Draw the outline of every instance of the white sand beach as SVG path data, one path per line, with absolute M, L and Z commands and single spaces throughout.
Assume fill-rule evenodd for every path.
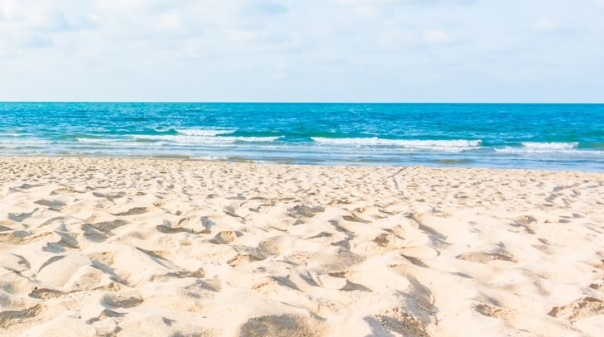
M 93 158 L 0 158 L 0 336 L 86 337 L 91 336 L 454 336 L 601 336 L 604 329 L 604 173 L 594 173 L 465 169 L 302 166 L 237 163 Z

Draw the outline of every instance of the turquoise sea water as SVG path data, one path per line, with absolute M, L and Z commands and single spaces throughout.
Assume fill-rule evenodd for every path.
M 106 156 L 129 157 L 169 157 L 202 160 L 250 161 L 309 164 L 397 165 L 414 165 L 545 169 L 564 170 L 604 171 L 604 105 L 537 104 L 384 104 L 176 103 L 12 103 L 0 103 L 0 155 L 21 156 Z

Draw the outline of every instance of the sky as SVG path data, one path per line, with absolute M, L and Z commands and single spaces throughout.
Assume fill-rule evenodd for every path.
M 337 102 L 604 102 L 604 0 L 52 0 L 0 0 L 0 101 L 104 101 Z

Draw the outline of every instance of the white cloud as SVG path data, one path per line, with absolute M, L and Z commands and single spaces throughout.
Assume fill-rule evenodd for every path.
M 409 29 L 404 29 L 395 29 L 382 32 L 378 36 L 379 44 L 387 48 L 400 48 L 407 44 L 412 43 L 416 40 L 415 35 L 413 31 Z
M 423 34 L 423 38 L 427 43 L 432 44 L 443 44 L 450 43 L 454 41 L 454 38 L 447 32 L 442 30 L 434 29 L 429 29 L 431 30 L 426 30 Z
M 177 12 L 173 11 L 168 11 L 161 14 L 158 19 L 157 24 L 158 30 L 171 33 L 182 34 L 186 34 L 187 30 L 186 26 L 181 17 Z
M 604 78 L 601 37 L 604 33 L 604 23 L 594 4 L 604 6 L 604 0 L 591 2 L 536 0 L 527 3 L 522 0 L 496 1 L 457 0 L 179 0 L 0 0 L 0 99 L 59 99 L 258 100 L 379 100 L 409 100 L 436 92 L 431 87 L 450 84 L 463 91 L 463 77 L 471 73 L 475 81 L 465 87 L 469 98 L 476 87 L 501 87 L 500 82 L 510 83 L 509 91 L 517 91 L 527 79 L 550 80 L 558 76 L 570 84 L 577 80 L 567 74 L 589 73 Z M 58 76 L 66 80 L 50 89 L 41 83 L 53 83 Z M 439 52 L 439 46 L 446 46 L 447 53 Z M 531 91 L 533 86 L 525 87 L 528 96 Z M 426 83 L 424 87 L 408 83 Z M 568 27 L 573 27 L 572 39 Z
M 179 4 L 169 0 L 95 0 L 94 4 L 96 8 L 105 11 L 124 14 L 141 14 L 149 12 L 159 12 L 184 5 L 186 5 L 191 1 L 179 1 Z
M 356 11 L 361 17 L 368 18 L 374 18 L 378 15 L 378 11 L 375 7 L 366 5 L 361 5 L 363 6 L 357 6 Z
M 33 0 L 15 1 L 17 0 L 3 0 L 0 4 L 0 25 L 7 31 L 40 31 L 46 33 L 69 31 L 94 28 L 95 24 L 94 19 L 90 16 L 83 12 L 78 11 L 78 6 L 74 6 L 72 11 L 48 2 L 41 2 Z
M 391 3 L 395 2 L 397 0 L 334 0 L 332 1 L 339 4 L 350 5 L 377 5 Z
M 558 26 L 554 20 L 549 18 L 545 18 L 538 20 L 535 24 L 535 29 L 539 31 L 552 31 L 559 27 Z
M 226 31 L 226 34 L 230 40 L 237 42 L 248 42 L 256 40 L 258 40 L 259 36 L 260 35 L 256 32 L 248 30 L 243 30 L 234 29 Z

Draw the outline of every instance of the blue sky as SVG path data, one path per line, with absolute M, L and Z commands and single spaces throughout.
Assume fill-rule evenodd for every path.
M 296 101 L 435 102 L 604 102 L 604 0 L 227 0 L 0 0 L 0 100 L 103 101 Z

